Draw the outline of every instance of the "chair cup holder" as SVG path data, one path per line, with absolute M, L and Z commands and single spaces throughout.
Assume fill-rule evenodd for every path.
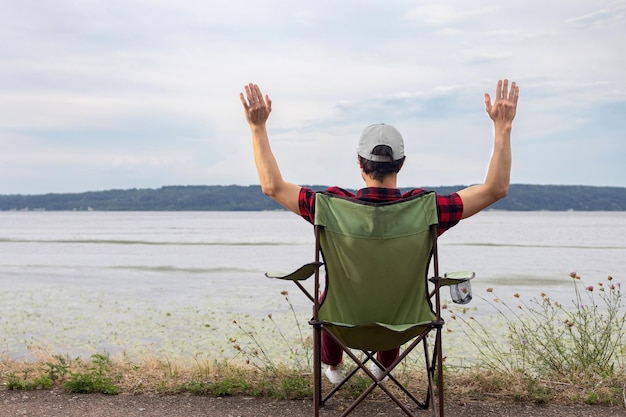
M 465 304 L 469 303 L 472 299 L 472 295 L 471 284 L 469 280 L 466 280 L 454 285 L 450 285 L 450 295 L 453 302 L 457 304 Z

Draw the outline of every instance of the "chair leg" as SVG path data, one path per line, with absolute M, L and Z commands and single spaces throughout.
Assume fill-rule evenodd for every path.
M 313 331 L 313 363 L 314 371 L 313 369 L 314 379 L 314 416 L 317 417 L 319 416 L 322 399 L 322 387 L 321 344 L 321 328 L 318 326 L 314 326 Z
M 383 366 L 375 359 L 374 352 L 362 351 L 366 356 L 366 360 L 362 361 L 349 349 L 342 346 L 345 352 L 352 360 L 355 363 L 356 367 L 336 388 L 321 401 L 325 402 L 346 381 L 360 369 L 364 372 L 374 381 L 340 416 L 344 417 L 348 415 L 377 387 L 383 390 L 392 401 L 403 411 L 409 416 L 416 416 L 404 402 L 399 399 L 385 384 L 381 383 L 371 371 L 367 368 L 366 363 L 370 360 L 379 366 Z M 389 368 L 387 368 L 385 374 L 419 407 L 423 409 L 423 404 L 418 400 L 390 373 L 406 356 L 414 348 L 423 340 L 425 336 L 421 336 L 414 340 L 410 347 L 403 352 Z M 331 332 L 330 337 L 336 338 Z
M 430 353 L 428 349 L 428 344 L 425 338 L 423 342 L 424 353 L 424 357 L 427 374 L 428 382 L 428 386 L 425 404 L 427 408 L 431 410 L 433 417 L 436 417 L 436 412 L 434 396 L 434 372 L 437 352 L 433 352 L 433 358 L 431 362 Z
M 437 351 L 435 360 L 437 361 L 437 366 L 438 378 L 437 385 L 438 395 L 439 417 L 444 417 L 444 392 L 443 369 L 443 360 L 442 343 L 442 339 L 441 328 L 436 329 L 436 349 Z
M 443 375 L 440 333 L 437 332 L 431 359 L 427 338 L 426 332 L 413 340 L 413 341 L 390 366 L 386 368 L 380 380 L 367 368 L 366 363 L 371 361 L 379 366 L 383 366 L 375 359 L 374 352 L 362 351 L 366 357 L 363 361 L 354 354 L 352 350 L 342 345 L 332 332 L 328 332 L 329 336 L 339 343 L 346 354 L 357 366 L 338 384 L 328 393 L 324 397 L 321 381 L 322 377 L 321 366 L 321 332 L 328 330 L 319 326 L 314 326 L 314 392 L 315 416 L 319 417 L 320 408 L 358 371 L 362 369 L 374 382 L 340 415 L 344 417 L 349 414 L 377 387 L 381 388 L 396 405 L 409 416 L 416 416 L 411 409 L 392 392 L 382 381 L 386 376 L 419 408 L 431 410 L 433 417 L 443 417 Z M 428 388 L 425 402 L 419 400 L 391 374 L 398 364 L 403 361 L 406 357 L 420 343 L 424 343 L 424 353 L 425 365 L 428 377 Z M 435 403 L 435 395 L 434 390 L 436 369 L 438 382 L 437 380 L 439 411 Z
M 437 329 L 435 336 L 435 344 L 432 357 L 432 361 L 429 357 L 430 354 L 425 340 L 424 343 L 424 350 L 429 383 L 429 387 L 426 402 L 426 406 L 432 410 L 432 416 L 444 417 L 444 392 L 443 369 L 443 358 L 441 336 L 441 329 Z M 435 371 L 437 376 L 437 392 L 436 403 L 435 405 L 434 385 Z M 430 403 L 432 400 L 432 406 Z
M 341 415 L 341 417 L 347 416 L 377 387 L 381 388 L 393 402 L 409 416 L 416 416 L 385 384 L 381 384 L 374 375 L 365 365 L 367 359 L 363 363 L 351 350 L 347 349 L 344 351 L 347 353 L 357 366 L 357 369 L 361 369 L 363 371 L 374 381 Z M 372 352 L 363 351 L 369 359 L 378 364 L 374 357 Z M 389 376 L 396 381 L 393 376 Z

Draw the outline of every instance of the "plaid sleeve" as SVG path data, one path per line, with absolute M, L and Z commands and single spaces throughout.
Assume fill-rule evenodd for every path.
M 299 200 L 299 207 L 300 215 L 306 220 L 312 224 L 314 224 L 315 210 L 315 192 L 309 188 L 303 187 L 300 189 Z M 357 198 L 354 194 L 347 190 L 334 186 L 324 190 L 328 193 L 350 198 Z
M 447 230 L 454 226 L 461 220 L 463 212 L 463 203 L 461 198 L 456 192 L 448 195 L 437 195 L 437 204 L 439 223 L 439 236 Z
M 315 197 L 315 193 L 311 188 L 301 187 L 299 195 L 299 207 L 300 215 L 311 224 L 315 223 L 314 222 L 314 213 Z

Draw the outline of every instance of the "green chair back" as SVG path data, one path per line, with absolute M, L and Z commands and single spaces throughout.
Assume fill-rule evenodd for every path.
M 327 323 L 330 330 L 349 347 L 370 350 L 387 350 L 401 345 L 422 332 L 435 318 L 429 296 L 427 276 L 433 245 L 431 226 L 438 224 L 436 194 L 429 193 L 413 198 L 391 203 L 374 204 L 342 198 L 319 192 L 316 196 L 315 217 L 315 226 L 319 228 L 320 244 L 327 275 L 326 295 L 320 307 L 318 319 Z

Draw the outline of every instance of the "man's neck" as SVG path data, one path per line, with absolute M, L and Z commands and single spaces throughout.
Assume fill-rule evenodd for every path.
M 364 174 L 364 178 L 366 186 L 367 187 L 388 188 L 393 189 L 397 188 L 397 175 L 388 175 L 382 180 L 384 181 L 379 181 L 368 176 Z

